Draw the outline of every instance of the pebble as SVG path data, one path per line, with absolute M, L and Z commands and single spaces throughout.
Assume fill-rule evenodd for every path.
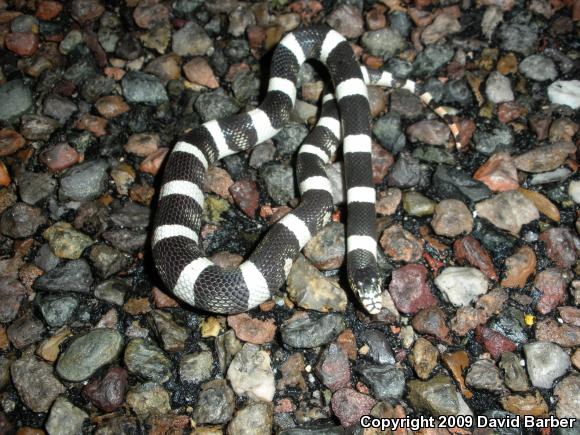
M 147 382 L 140 384 L 138 384 L 130 389 L 127 394 L 126 403 L 139 417 L 146 417 L 150 415 L 156 415 L 169 413 L 171 410 L 169 393 L 160 385 L 154 382 Z
M 380 184 L 387 175 L 390 169 L 394 162 L 394 158 L 391 153 L 383 148 L 379 145 L 373 142 L 372 147 L 372 164 L 373 184 Z
M 574 180 L 569 183 L 568 188 L 568 194 L 575 203 L 580 204 L 580 181 Z
M 431 225 L 436 234 L 449 237 L 454 237 L 466 233 L 471 233 L 473 226 L 473 219 L 471 213 L 464 203 L 455 199 L 447 199 L 442 201 L 435 206 L 435 212 L 432 220 Z
M 155 328 L 160 338 L 164 350 L 168 352 L 179 352 L 184 350 L 186 341 L 189 335 L 188 330 L 174 321 L 172 315 L 168 312 L 160 310 L 155 310 L 152 312 L 152 316 L 155 326 Z
M 234 357 L 227 371 L 227 378 L 236 394 L 240 396 L 247 396 L 252 400 L 258 401 L 271 402 L 275 393 L 275 386 L 274 373 L 272 369 L 269 354 L 262 350 L 257 346 L 247 342 L 242 348 Z
M 104 244 L 96 244 L 91 247 L 89 257 L 92 265 L 103 278 L 107 278 L 126 268 L 131 263 L 131 258 L 127 255 L 119 251 L 114 248 Z
M 486 90 L 485 88 L 486 95 L 489 101 L 495 104 L 514 101 L 515 98 L 511 86 L 511 82 L 509 78 L 494 70 L 488 77 L 486 83 Z
M 2 128 L 0 131 L 0 157 L 8 156 L 16 152 L 25 146 L 26 141 L 22 135 L 16 131 L 10 128 Z
M 435 72 L 444 65 L 446 65 L 452 58 L 454 54 L 454 50 L 447 44 L 433 44 L 428 46 L 417 55 L 413 64 L 414 75 L 418 77 L 429 77 L 434 76 Z
M 28 112 L 32 105 L 32 94 L 29 88 L 24 84 L 22 80 L 13 80 L 5 83 L 0 86 L 0 99 L 3 103 L 0 108 L 0 120 L 9 122 L 15 120 L 23 114 Z
M 183 71 L 188 80 L 199 85 L 212 89 L 215 89 L 219 87 L 219 83 L 212 69 L 207 60 L 201 57 L 195 57 L 183 66 Z
M 46 219 L 41 209 L 22 202 L 19 202 L 5 210 L 0 219 L 0 232 L 4 235 L 16 239 L 29 237 L 35 234 L 40 227 L 46 224 Z
M 510 155 L 505 152 L 501 152 L 493 154 L 484 165 L 480 166 L 474 174 L 473 178 L 487 185 L 493 192 L 501 192 L 518 189 L 519 185 L 517 170 Z
M 580 106 L 580 80 L 572 80 L 566 81 L 562 80 L 558 80 L 549 85 L 547 90 L 549 99 L 551 103 L 569 106 L 573 109 L 578 109 Z
M 181 77 L 181 58 L 174 53 L 169 53 L 153 60 L 145 66 L 144 72 L 154 75 L 160 79 L 165 86 L 168 82 L 172 80 L 179 80 Z
M 449 330 L 446 324 L 446 319 L 443 311 L 438 305 L 432 305 L 419 311 L 412 319 L 411 324 L 416 332 L 432 335 L 441 341 L 449 342 Z
M 167 101 L 169 100 L 165 89 L 163 85 L 157 77 L 153 75 L 138 71 L 131 71 L 122 78 L 122 82 L 123 97 L 130 103 L 142 103 L 148 105 L 155 106 Z
M 423 248 L 422 242 L 415 237 L 408 231 L 404 230 L 400 224 L 394 224 L 386 229 L 381 236 L 379 242 L 385 254 L 394 261 L 407 263 L 416 262 L 422 258 Z
M 292 318 L 282 324 L 280 330 L 282 341 L 287 345 L 296 348 L 314 348 L 328 343 L 335 339 L 345 328 L 344 320 L 341 315 L 335 314 L 316 315 L 310 314 Z
M 395 357 L 392 349 L 388 341 L 384 332 L 374 329 L 366 329 L 362 335 L 361 339 L 368 347 L 367 356 L 374 362 L 378 364 L 386 364 L 395 365 Z
M 405 191 L 402 196 L 403 202 L 403 207 L 406 213 L 412 216 L 423 217 L 432 215 L 435 211 L 436 203 L 429 198 L 422 194 L 418 192 L 414 191 Z
M 534 395 L 529 394 L 524 396 L 516 395 L 505 396 L 500 399 L 503 408 L 507 411 L 520 416 L 527 416 L 544 417 L 548 415 L 548 406 L 543 398 L 537 390 Z
M 476 211 L 479 216 L 488 220 L 495 226 L 499 228 L 510 232 L 514 235 L 518 235 L 522 226 L 540 218 L 538 210 L 533 203 L 518 191 L 510 191 L 497 194 L 493 198 L 477 203 L 475 207 Z
M 214 49 L 212 40 L 200 25 L 193 21 L 190 21 L 179 30 L 173 34 L 172 51 L 178 55 L 183 57 L 188 56 L 200 56 L 213 54 Z
M 148 381 L 153 381 L 159 383 L 163 383 L 170 379 L 172 372 L 172 364 L 168 357 L 164 354 L 162 350 L 153 343 L 142 338 L 134 338 L 126 346 L 123 360 L 129 372 L 139 377 Z
M 556 80 L 558 73 L 555 65 L 551 58 L 539 54 L 526 57 L 519 65 L 520 72 L 526 77 L 532 80 L 539 81 Z
M 128 375 L 125 369 L 118 367 L 111 367 L 102 378 L 94 380 L 87 384 L 82 390 L 82 395 L 94 405 L 105 412 L 113 412 L 122 406 L 125 401 L 125 397 L 128 386 Z
M 376 203 L 376 211 L 379 215 L 388 216 L 395 214 L 403 196 L 401 190 L 397 188 L 389 188 L 385 191 L 379 191 L 378 196 Z
M 433 370 L 436 366 L 439 353 L 435 347 L 427 340 L 421 337 L 419 337 L 415 343 L 412 351 L 409 357 L 409 361 L 418 377 L 424 380 L 429 378 Z
M 493 263 L 488 253 L 481 245 L 478 240 L 470 235 L 468 235 L 454 242 L 453 246 L 455 257 L 460 264 L 467 263 L 477 268 L 485 274 L 490 279 L 494 281 L 497 280 L 497 275 L 495 271 Z
M 554 389 L 554 394 L 557 398 L 556 415 L 559 418 L 565 418 L 572 417 L 578 419 L 580 406 L 579 399 L 578 390 L 580 387 L 580 377 L 577 373 L 573 373 L 564 378 L 558 383 Z M 575 425 L 577 428 L 577 420 Z
M 394 155 L 398 154 L 406 145 L 406 138 L 402 128 L 400 115 L 396 113 L 390 112 L 376 120 L 372 128 L 372 132 L 382 146 Z
M 303 252 L 305 257 L 319 270 L 332 270 L 337 269 L 343 264 L 345 253 L 345 229 L 344 225 L 338 222 L 330 222 L 309 241 L 305 246 Z
M 437 375 L 426 381 L 422 381 L 414 379 L 407 382 L 408 395 L 409 401 L 414 409 L 426 412 L 434 416 L 443 415 L 448 415 L 471 414 L 471 412 L 455 388 L 450 378 L 443 375 Z
M 108 166 L 107 162 L 103 160 L 96 160 L 83 163 L 72 168 L 61 178 L 60 183 L 59 196 L 63 199 L 69 199 L 81 202 L 93 200 L 97 198 L 105 191 L 108 174 L 107 175 Z
M 297 193 L 294 186 L 294 172 L 292 168 L 288 166 L 280 164 L 275 164 L 262 167 L 260 173 L 265 183 L 268 194 L 274 201 L 277 205 L 283 205 L 297 196 Z
M 274 136 L 273 141 L 276 146 L 279 153 L 283 156 L 289 156 L 296 152 L 310 131 L 308 129 L 304 124 L 289 121 L 279 133 Z
M 538 34 L 536 26 L 517 23 L 511 23 L 500 26 L 499 37 L 501 40 L 501 47 L 503 50 L 516 52 L 525 55 L 529 55 L 535 51 L 538 38 Z
M 505 152 L 511 151 L 515 141 L 513 132 L 511 131 L 510 127 L 501 124 L 491 129 L 485 128 L 478 128 L 475 133 L 473 138 L 476 150 L 485 155 L 491 155 L 495 153 L 504 151 Z
M 42 232 L 43 237 L 48 243 L 53 253 L 59 258 L 75 260 L 79 259 L 85 249 L 93 244 L 94 242 L 89 236 L 75 229 L 70 223 L 59 221 L 54 224 Z
M 570 142 L 559 142 L 554 144 L 537 147 L 525 153 L 514 158 L 514 163 L 517 169 L 527 172 L 536 173 L 551 171 L 562 165 L 569 155 L 575 153 L 576 147 Z
M 540 292 L 540 296 L 537 302 L 536 308 L 539 313 L 543 314 L 547 314 L 554 310 L 558 306 L 565 302 L 566 294 L 566 289 L 568 285 L 566 280 L 558 268 L 549 268 L 537 274 L 534 280 L 534 288 Z
M 433 295 L 428 279 L 428 271 L 422 264 L 409 264 L 393 271 L 391 281 L 389 285 L 389 292 L 394 302 L 397 309 L 401 312 L 407 314 L 415 314 L 420 310 L 438 302 Z
M 46 429 L 50 435 L 64 435 L 82 432 L 84 421 L 89 418 L 88 414 L 81 409 L 75 406 L 66 399 L 62 397 L 58 397 L 53 404 L 46 422 Z
M 381 29 L 366 32 L 362 35 L 361 42 L 362 46 L 367 50 L 369 54 L 376 56 L 380 56 L 384 58 L 388 58 L 393 56 L 400 51 L 404 49 L 405 45 L 405 42 L 399 33 L 393 28 L 386 27 Z M 362 23 L 362 16 L 361 18 L 361 25 Z
M 338 418 L 343 427 L 350 427 L 359 422 L 362 416 L 369 414 L 376 402 L 372 397 L 358 392 L 350 388 L 343 388 L 332 395 L 331 403 L 332 411 Z
M 532 385 L 541 388 L 551 388 L 554 380 L 560 377 L 567 372 L 570 366 L 570 359 L 567 353 L 560 347 L 554 343 L 546 341 L 536 341 L 536 342 L 525 344 L 524 349 L 527 369 Z
M 78 111 L 78 106 L 67 98 L 60 96 L 51 94 L 44 99 L 43 114 L 55 119 L 62 125 L 64 125 L 72 117 L 74 113 Z
M 488 282 L 484 274 L 477 269 L 470 267 L 447 267 L 435 278 L 434 283 L 448 301 L 457 307 L 468 305 L 479 296 L 486 293 L 488 289 Z
M 461 391 L 465 398 L 470 399 L 473 397 L 473 393 L 465 386 L 465 382 L 462 373 L 469 365 L 469 355 L 463 350 L 460 350 L 442 354 L 442 360 L 445 365 L 450 371 L 453 377 L 459 385 Z
M 529 182 L 530 186 L 543 185 L 543 184 L 558 183 L 564 182 L 567 178 L 571 176 L 572 172 L 567 168 L 559 168 L 553 171 L 547 172 L 533 175 Z
M 349 360 L 347 356 L 337 344 L 331 343 L 322 353 L 315 368 L 315 372 L 323 384 L 333 392 L 350 385 L 351 370 Z
M 478 326 L 476 330 L 476 338 L 491 355 L 495 360 L 504 352 L 512 352 L 516 349 L 516 345 L 510 340 L 502 334 L 486 327 L 482 326 Z
M 81 24 L 84 24 L 88 22 L 93 21 L 100 17 L 105 11 L 104 6 L 97 0 L 73 0 L 72 5 L 71 14 L 73 18 Z
M 58 396 L 65 393 L 66 389 L 53 374 L 53 367 L 49 364 L 36 358 L 34 355 L 27 354 L 12 363 L 10 369 L 12 381 L 25 405 L 34 412 L 41 413 L 46 413 Z
M 494 392 L 501 392 L 503 389 L 503 382 L 500 376 L 499 370 L 491 359 L 479 357 L 470 367 L 465 378 L 466 384 L 472 388 Z
M 460 169 L 449 167 L 445 165 L 439 165 L 433 176 L 432 181 L 436 192 L 439 197 L 447 199 L 451 198 L 459 200 L 466 203 L 471 203 L 483 200 L 491 196 L 492 192 L 485 184 L 472 178 L 464 171 Z
M 158 134 L 154 133 L 137 133 L 139 134 L 134 134 L 129 137 L 127 142 L 124 146 L 125 151 L 132 154 L 136 155 L 140 157 L 146 157 L 154 152 L 159 148 L 160 142 L 160 138 Z
M 41 340 L 46 332 L 44 325 L 40 319 L 36 318 L 32 312 L 27 312 L 12 323 L 6 330 L 8 338 L 12 345 L 18 349 L 22 349 Z
M 255 344 L 264 344 L 272 341 L 276 332 L 276 326 L 273 319 L 260 320 L 256 318 L 252 318 L 249 314 L 245 313 L 234 315 L 230 315 L 227 320 L 228 324 L 235 332 L 238 339 Z
M 357 38 L 363 34 L 364 30 L 364 24 L 360 9 L 348 4 L 341 4 L 330 13 L 327 18 L 327 24 L 346 38 L 350 39 L 353 38 Z
M 40 159 L 47 167 L 52 172 L 59 172 L 72 166 L 79 162 L 80 156 L 76 150 L 66 143 L 61 143 L 47 149 L 40 154 Z
M 557 322 L 551 319 L 547 319 L 537 323 L 535 334 L 537 340 L 551 341 L 563 347 L 574 347 L 580 345 L 580 327 L 564 324 L 560 326 Z
M 555 228 L 551 228 L 541 233 L 539 240 L 544 243 L 548 258 L 561 268 L 566 269 L 572 268 L 577 259 L 577 247 L 580 241 L 568 228 L 560 227 Z
M 182 382 L 200 383 L 211 379 L 212 375 L 213 358 L 211 352 L 207 351 L 201 351 L 196 353 L 186 354 L 181 358 L 179 366 L 179 375 Z
M 83 335 L 74 338 L 69 346 L 61 355 L 56 366 L 56 370 L 59 376 L 68 381 L 73 382 L 79 382 L 89 378 L 100 368 L 112 362 L 122 350 L 123 339 L 120 333 L 114 330 L 106 329 L 95 329 Z
M 511 391 L 522 392 L 528 391 L 529 387 L 525 369 L 524 369 L 520 363 L 520 357 L 516 354 L 512 352 L 504 352 L 501 354 L 501 358 L 499 365 L 503 373 L 504 381 L 506 385 Z
M 448 126 L 444 122 L 433 120 L 423 120 L 409 126 L 406 131 L 410 137 L 412 142 L 421 142 L 430 145 L 436 145 L 441 146 L 446 144 L 450 137 L 450 131 Z
M 287 387 L 295 387 L 302 391 L 308 390 L 303 375 L 304 370 L 305 372 L 305 364 L 304 357 L 302 353 L 297 352 L 290 355 L 280 367 L 281 376 L 277 383 L 277 390 L 283 390 Z
M 67 323 L 78 306 L 79 303 L 76 297 L 69 295 L 65 295 L 61 296 L 57 294 L 51 294 L 47 295 L 38 295 L 36 299 L 45 322 L 52 327 L 59 327 Z
M 105 96 L 100 98 L 96 101 L 95 106 L 100 115 L 107 119 L 112 119 L 125 113 L 129 111 L 130 109 L 129 105 L 125 102 L 121 96 L 117 95 L 111 95 L 109 96 Z
M 0 298 L 3 302 L 0 306 L 0 322 L 7 323 L 11 321 L 15 318 L 26 295 L 26 288 L 16 279 L 8 279 L 7 277 L 3 277 L 0 281 Z
M 429 45 L 434 44 L 443 39 L 448 35 L 451 35 L 460 32 L 462 28 L 458 18 L 451 13 L 446 13 L 444 12 L 437 15 L 432 23 L 425 28 L 421 34 L 421 39 L 424 44 Z
M 246 435 L 268 435 L 272 433 L 273 417 L 273 408 L 272 404 L 260 403 L 250 403 L 243 408 L 237 411 L 228 426 L 227 433 L 233 435 L 233 434 Z
M 35 12 L 36 17 L 42 20 L 46 21 L 50 21 L 57 17 L 63 9 L 63 5 L 57 1 L 49 0 L 43 0 L 38 3 L 36 9 L 36 14 Z
M 204 122 L 215 119 L 221 119 L 238 112 L 240 108 L 235 99 L 228 95 L 221 89 L 217 89 L 210 92 L 206 92 L 200 95 L 195 102 L 194 105 L 197 112 L 201 117 Z
M 417 185 L 422 177 L 422 170 L 420 162 L 408 152 L 403 151 L 399 155 L 393 166 L 392 166 L 387 178 L 387 184 L 391 187 L 397 187 L 402 189 L 411 188 Z
M 22 201 L 30 205 L 38 205 L 44 201 L 55 192 L 57 186 L 57 182 L 50 174 L 44 173 L 24 172 L 16 178 L 19 189 L 19 193 Z
M 90 267 L 85 260 L 80 259 L 62 263 L 53 268 L 35 280 L 33 287 L 35 290 L 48 291 L 88 293 L 93 282 L 93 279 Z
M 193 417 L 198 424 L 224 424 L 231 420 L 235 410 L 235 398 L 234 393 L 227 383 L 226 379 L 215 379 L 202 385 L 202 389 L 194 408 Z

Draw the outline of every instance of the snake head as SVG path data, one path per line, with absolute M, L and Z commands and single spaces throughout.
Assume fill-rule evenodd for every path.
M 371 314 L 378 314 L 382 308 L 381 285 L 379 278 L 376 274 L 376 270 L 369 268 L 361 268 L 353 271 L 350 281 L 351 287 L 359 299 L 364 308 Z

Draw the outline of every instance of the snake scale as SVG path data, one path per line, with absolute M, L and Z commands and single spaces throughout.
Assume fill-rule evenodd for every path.
M 258 108 L 219 120 L 211 120 L 194 129 L 177 142 L 168 158 L 164 171 L 152 239 L 152 248 L 155 265 L 163 282 L 178 297 L 189 304 L 207 311 L 226 314 L 246 311 L 269 299 L 284 284 L 293 262 L 309 239 L 329 222 L 333 208 L 332 188 L 324 170 L 342 137 L 347 205 L 347 274 L 349 283 L 364 308 L 373 315 L 381 310 L 381 281 L 377 265 L 377 247 L 375 225 L 375 191 L 372 179 L 370 122 L 371 118 L 366 85 L 373 85 L 405 88 L 416 94 L 441 117 L 450 118 L 444 108 L 433 106 L 429 92 L 419 93 L 415 81 L 395 79 L 389 72 L 372 70 L 359 65 L 349 42 L 337 32 L 325 26 L 314 26 L 289 33 L 281 41 L 273 53 L 268 91 L 264 100 Z M 219 159 L 252 147 L 276 135 L 290 118 L 297 94 L 296 84 L 300 67 L 308 59 L 317 59 L 328 69 L 334 86 L 334 94 L 326 93 L 323 98 L 320 118 L 299 149 L 296 171 L 302 200 L 299 206 L 272 226 L 267 234 L 247 260 L 236 269 L 222 269 L 204 256 L 199 237 L 204 199 L 202 188 L 207 167 Z M 459 146 L 459 132 L 456 125 L 447 120 L 455 140 Z

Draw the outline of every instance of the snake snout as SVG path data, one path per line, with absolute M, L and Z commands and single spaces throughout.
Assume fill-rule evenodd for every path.
M 371 270 L 361 269 L 354 272 L 351 284 L 361 303 L 366 310 L 371 314 L 378 314 L 382 308 L 381 286 L 378 278 Z

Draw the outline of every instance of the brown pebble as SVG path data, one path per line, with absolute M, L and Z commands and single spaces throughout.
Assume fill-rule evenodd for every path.
M 229 191 L 236 205 L 247 215 L 251 218 L 254 218 L 259 204 L 259 193 L 256 182 L 252 180 L 241 180 L 236 182 L 229 187 Z
M 419 261 L 421 259 L 423 252 L 422 242 L 415 237 L 408 231 L 404 230 L 400 224 L 394 224 L 384 231 L 380 239 L 380 244 L 385 254 L 393 260 L 407 263 Z
M 14 130 L 10 128 L 4 128 L 0 130 L 0 157 L 6 156 L 14 153 L 24 147 L 25 143 L 24 137 Z
M 488 186 L 493 191 L 500 192 L 517 189 L 519 185 L 517 170 L 510 155 L 504 152 L 500 152 L 493 155 L 474 173 L 473 178 L 482 182 Z
M 88 131 L 92 133 L 97 137 L 101 137 L 107 134 L 106 130 L 107 124 L 107 120 L 101 117 L 96 116 L 86 113 L 76 122 L 75 127 L 80 130 L 84 130 Z
M 541 294 L 536 306 L 537 311 L 542 314 L 548 314 L 555 308 L 565 302 L 567 283 L 559 269 L 555 268 L 549 268 L 537 274 L 534 281 L 534 286 Z
M 449 342 L 449 330 L 446 324 L 446 319 L 443 311 L 438 305 L 433 305 L 419 311 L 413 318 L 411 323 L 414 329 L 419 333 L 432 335 L 440 340 L 440 341 Z
M 436 205 L 434 216 L 431 222 L 431 226 L 437 235 L 441 235 L 449 237 L 454 237 L 462 234 L 463 233 L 469 233 L 472 231 L 473 223 L 473 219 L 470 211 L 464 203 L 455 199 L 445 199 Z
M 105 11 L 104 6 L 97 0 L 73 0 L 71 10 L 71 14 L 73 18 L 81 24 L 85 24 L 87 22 L 95 20 L 101 16 Z
M 350 360 L 355 361 L 357 357 L 357 350 L 356 339 L 351 329 L 346 329 L 340 333 L 336 340 L 337 344 L 348 357 Z
M 211 166 L 206 173 L 206 178 L 204 184 L 204 190 L 216 194 L 222 198 L 231 202 L 232 198 L 229 190 L 234 183 L 231 177 L 228 172 L 221 168 L 215 166 Z
M 243 313 L 236 315 L 228 316 L 227 320 L 228 324 L 235 332 L 237 338 L 243 341 L 255 344 L 264 344 L 272 341 L 276 332 L 276 326 L 273 319 L 260 320 L 253 318 L 247 313 Z
M 250 26 L 247 30 L 247 36 L 250 48 L 257 49 L 261 48 L 263 44 L 266 37 L 266 33 L 265 29 L 261 26 Z
M 43 152 L 40 156 L 40 160 L 47 166 L 50 171 L 55 172 L 61 171 L 79 162 L 80 156 L 76 150 L 66 143 L 60 143 Z
M 552 220 L 558 223 L 560 222 L 560 213 L 557 207 L 545 196 L 541 193 L 522 188 L 517 189 L 521 193 L 533 203 L 540 212 Z
M 394 158 L 392 154 L 374 141 L 372 144 L 372 161 L 373 179 L 373 183 L 377 184 L 381 183 L 389 171 L 394 162 Z
M 457 351 L 449 353 L 442 354 L 442 360 L 443 362 L 451 372 L 452 375 L 459 385 L 461 391 L 464 396 L 468 399 L 473 398 L 473 393 L 466 387 L 463 375 L 462 374 L 465 369 L 469 366 L 469 358 L 468 353 L 462 350 Z
M 138 133 L 130 136 L 127 143 L 124 146 L 125 151 L 129 153 L 134 154 L 140 157 L 146 157 L 154 152 L 159 148 L 160 142 L 160 138 L 158 134 L 154 133 Z
M 139 167 L 139 171 L 155 175 L 156 175 L 169 151 L 169 148 L 162 147 L 156 151 L 146 157 L 142 162 Z
M 207 60 L 201 57 L 195 57 L 183 66 L 183 70 L 188 80 L 192 82 L 211 89 L 215 89 L 219 87 L 219 83 L 212 69 Z
M 152 295 L 154 303 L 157 308 L 175 308 L 179 306 L 179 303 L 174 299 L 162 291 L 158 288 L 154 286 L 152 289 Z
M 99 98 L 95 104 L 97 110 L 104 118 L 109 119 L 115 118 L 115 117 L 120 115 L 120 114 L 128 112 L 130 109 L 129 105 L 125 102 L 121 96 L 115 95 L 106 96 Z
M 481 245 L 477 239 L 470 235 L 469 235 L 455 241 L 453 247 L 456 258 L 461 265 L 467 263 L 479 269 L 490 279 L 496 281 L 497 277 L 492 260 L 487 252 Z
M 409 357 L 409 360 L 418 377 L 422 379 L 428 379 L 431 373 L 436 366 L 437 365 L 438 353 L 437 349 L 427 340 L 421 337 L 420 336 L 415 343 L 412 351 Z
M 7 48 L 11 51 L 20 56 L 27 57 L 31 56 L 38 50 L 39 42 L 39 38 L 37 34 L 26 32 L 17 32 L 13 33 L 8 33 L 4 38 L 4 42 Z
M 148 298 L 130 298 L 123 306 L 123 310 L 129 314 L 134 316 L 147 313 L 151 311 L 151 307 Z
M 11 181 L 11 180 L 10 176 L 6 167 L 2 161 L 0 161 L 0 186 L 4 187 L 9 185 Z
M 380 215 L 385 216 L 394 215 L 401 201 L 402 197 L 402 191 L 397 188 L 390 188 L 385 191 L 379 191 L 377 200 L 376 205 L 376 212 Z
M 501 282 L 501 286 L 508 288 L 523 288 L 526 284 L 528 277 L 535 272 L 536 266 L 536 256 L 534 250 L 528 246 L 523 246 L 515 253 L 506 260 L 506 276 Z
M 60 2 L 52 0 L 41 0 L 36 6 L 36 10 L 35 14 L 37 18 L 46 21 L 50 21 L 58 16 L 62 10 L 63 6 Z

